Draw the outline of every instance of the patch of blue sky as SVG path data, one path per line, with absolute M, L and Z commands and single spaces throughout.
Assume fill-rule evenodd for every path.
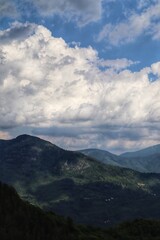
M 9 27 L 11 23 L 15 21 L 13 18 L 7 17 L 2 17 L 4 18 L 0 18 L 0 30 L 4 30 L 8 28 Z
M 150 82 L 154 82 L 158 80 L 159 79 L 157 74 L 150 73 L 149 75 L 148 73 L 149 80 Z
M 134 65 L 132 65 L 131 68 L 134 71 L 138 71 L 143 68 L 149 66 L 153 63 L 159 61 L 160 55 L 160 42 L 151 40 L 149 36 L 141 36 L 135 41 L 134 42 L 123 45 L 116 46 L 108 48 L 106 43 L 102 43 L 95 47 L 98 49 L 99 55 L 99 57 L 106 59 L 110 59 L 125 58 L 129 59 L 133 61 L 138 61 L 141 63 Z
M 90 46 L 97 50 L 99 57 L 105 59 L 115 59 L 126 58 L 140 63 L 130 66 L 131 71 L 138 71 L 143 68 L 150 65 L 155 62 L 159 61 L 160 51 L 160 41 L 156 40 L 152 40 L 152 36 L 144 34 L 135 39 L 131 42 L 123 44 L 120 44 L 116 46 L 112 46 L 112 42 L 107 42 L 105 38 L 98 42 L 96 38 L 101 30 L 102 30 L 104 25 L 108 23 L 114 24 L 125 21 L 129 16 L 133 12 L 137 11 L 141 12 L 143 9 L 149 5 L 149 2 L 140 1 L 141 3 L 141 7 L 137 8 L 137 1 L 129 0 L 121 1 L 123 0 L 111 1 L 103 1 L 103 12 L 102 17 L 99 21 L 90 23 L 80 28 L 74 20 L 70 21 L 59 15 L 54 14 L 53 16 L 42 17 L 39 13 L 34 4 L 28 1 L 23 1 L 13 0 L 17 3 L 17 8 L 21 14 L 17 17 L 16 21 L 25 22 L 27 21 L 43 25 L 51 31 L 55 37 L 61 37 L 69 44 L 73 42 L 81 43 L 80 44 L 81 47 L 86 47 Z M 10 24 L 16 19 L 4 17 L 0 21 L 0 26 L 1 30 L 8 28 Z

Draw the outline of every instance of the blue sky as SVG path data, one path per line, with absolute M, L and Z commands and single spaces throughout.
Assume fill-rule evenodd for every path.
M 0 0 L 0 54 L 1 64 L 0 91 L 1 95 L 0 100 L 0 138 L 10 138 L 23 133 L 33 134 L 49 140 L 67 149 L 77 149 L 93 147 L 106 149 L 116 153 L 142 148 L 159 143 L 160 97 L 159 98 L 160 60 L 160 0 L 154 0 L 74 0 L 24 0 L 20 1 L 14 0 Z

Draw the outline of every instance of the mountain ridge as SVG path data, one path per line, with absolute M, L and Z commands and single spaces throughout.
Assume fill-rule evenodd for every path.
M 150 173 L 160 173 L 160 144 L 158 144 L 138 151 L 132 152 L 128 152 L 118 155 L 113 154 L 107 151 L 98 149 L 86 149 L 79 152 L 81 152 L 88 156 L 92 157 L 97 160 L 106 164 L 109 164 L 117 166 L 124 168 L 128 168 L 136 171 Z
M 150 146 L 136 151 L 126 152 L 119 155 L 119 156 L 128 157 L 143 157 L 156 154 L 159 153 L 160 155 L 160 144 L 155 144 L 157 145 Z
M 118 156 L 114 154 L 109 152 L 109 151 L 98 149 L 92 148 L 88 148 L 90 149 L 83 149 L 78 151 L 82 153 L 84 153 L 82 154 L 89 156 L 87 157 L 91 157 L 102 162 L 106 164 L 110 164 L 115 166 L 119 166 L 120 167 L 121 165 L 119 161 L 119 157 Z
M 160 174 L 142 174 L 129 169 L 122 168 L 105 164 L 83 154 L 78 152 L 64 150 L 51 143 L 36 137 L 29 136 L 22 136 L 12 140 L 6 140 L 2 147 L 0 144 L 0 180 L 15 187 L 22 198 L 49 211 L 53 211 L 61 215 L 72 217 L 77 223 L 90 224 L 94 226 L 111 226 L 122 221 L 138 217 L 142 217 L 146 218 L 151 217 L 156 218 L 160 217 L 156 211 L 160 206 L 159 200 L 160 196 Z

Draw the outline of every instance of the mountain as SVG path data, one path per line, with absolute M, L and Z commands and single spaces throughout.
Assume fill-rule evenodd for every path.
M 160 154 L 160 144 L 156 145 L 155 145 L 141 150 L 133 152 L 127 152 L 120 155 L 122 157 L 130 157 L 128 158 L 133 157 L 146 157 L 151 156 L 156 154 Z
M 49 142 L 43 140 L 39 138 L 27 135 L 23 135 L 11 140 L 0 140 L 0 180 L 15 187 L 22 198 L 48 211 L 53 211 L 60 215 L 72 217 L 76 223 L 80 223 L 103 227 L 113 225 L 125 220 L 140 218 L 160 218 L 159 207 L 160 209 L 160 174 L 143 174 L 131 170 L 105 164 L 97 161 L 78 152 L 68 151 L 62 149 Z
M 111 153 L 107 151 L 98 149 L 85 149 L 78 151 L 89 157 L 91 157 L 102 162 L 106 164 L 109 164 L 115 166 L 121 166 L 121 164 L 118 156 Z
M 41 210 L 41 209 L 21 200 L 16 192 L 13 188 L 6 185 L 0 182 L 0 240 L 10 240 L 14 239 L 19 240 L 36 240 L 34 239 L 43 240 L 101 240 L 117 240 L 121 239 L 125 240 L 129 239 L 136 240 L 155 240 L 159 239 L 160 233 L 160 221 L 146 220 L 139 219 L 132 222 L 127 222 L 123 223 L 115 228 L 102 230 L 103 229 L 86 226 L 75 225 L 72 220 L 73 219 L 60 217 L 52 213 L 47 213 Z
M 88 149 L 78 151 L 89 157 L 91 157 L 101 162 L 115 166 L 132 169 L 136 171 L 147 173 L 160 173 L 160 145 L 156 145 L 134 152 L 130 152 L 124 153 L 118 156 L 111 153 L 107 151 L 96 149 Z
M 122 165 L 129 168 L 142 172 L 147 172 L 160 173 L 160 145 L 156 145 L 134 152 L 130 152 L 124 153 L 120 155 Z

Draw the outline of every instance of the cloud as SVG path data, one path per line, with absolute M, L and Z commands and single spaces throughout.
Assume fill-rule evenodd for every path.
M 138 0 L 137 3 L 137 8 L 140 10 L 146 8 L 151 4 L 155 3 L 155 0 Z
M 82 134 L 84 133 L 84 130 L 80 128 L 74 127 L 63 127 L 63 126 L 61 127 L 54 126 L 47 128 L 48 127 L 44 128 L 36 128 L 32 129 L 32 134 L 39 135 L 55 137 L 62 137 L 73 138 L 77 138 Z
M 153 35 L 153 40 L 160 40 L 160 23 L 156 23 L 158 24 L 153 25 L 151 31 L 152 37 Z
M 117 71 L 125 69 L 130 67 L 131 66 L 139 63 L 138 61 L 134 62 L 131 60 L 125 58 L 121 58 L 121 59 L 103 60 L 100 61 L 100 66 L 103 67 L 110 68 L 114 70 L 118 70 Z
M 109 148 L 115 150 L 123 143 L 123 148 L 127 148 L 135 146 L 146 145 L 150 143 L 158 143 L 160 126 L 159 122 L 160 116 L 160 97 L 159 93 L 160 85 L 160 63 L 156 62 L 149 67 L 142 69 L 138 72 L 133 72 L 126 69 L 133 64 L 132 60 L 123 59 L 107 60 L 104 63 L 107 68 L 102 70 L 99 66 L 104 61 L 98 58 L 97 52 L 90 47 L 86 48 L 82 48 L 78 46 L 71 47 L 61 38 L 55 38 L 48 29 L 40 25 L 15 23 L 10 29 L 1 31 L 0 40 L 0 73 L 0 128 L 11 134 L 13 129 L 29 129 L 36 134 L 53 140 L 58 145 L 70 148 L 93 147 Z M 157 81 L 151 82 L 149 79 L 149 74 L 155 74 L 157 77 Z
M 82 113 L 85 102 L 82 100 L 88 95 L 88 87 L 85 83 L 84 75 L 89 73 L 93 64 L 90 62 L 97 58 L 96 53 L 92 48 L 81 49 L 77 47 L 73 48 L 69 48 L 62 38 L 55 38 L 51 36 L 51 32 L 42 26 L 37 26 L 35 32 L 28 37 L 28 29 L 32 29 L 32 25 L 24 25 L 24 29 L 20 28 L 23 33 L 27 30 L 26 38 L 22 40 L 21 34 L 17 34 L 17 27 L 15 24 L 14 28 L 1 32 L 1 39 L 6 38 L 6 31 L 7 33 L 7 41 L 5 42 L 0 40 L 0 46 L 3 58 L 6 58 L 0 66 L 1 74 L 0 82 L 1 84 L 0 93 L 1 91 L 0 99 L 2 117 L 1 120 L 1 125 L 8 124 L 9 121 L 12 125 L 16 124 L 27 123 L 31 124 L 35 122 L 46 122 L 57 118 L 61 112 L 68 111 L 69 115 L 72 111 L 71 108 L 81 105 L 79 109 Z M 84 84 L 84 86 L 81 90 L 81 95 L 79 95 L 78 91 Z M 82 74 L 78 74 L 78 71 L 85 72 Z M 17 36 L 17 40 L 15 40 L 16 34 Z
M 159 78 L 160 76 L 160 62 L 158 62 L 151 65 L 152 72 L 153 74 L 158 76 Z
M 1 18 L 5 17 L 9 17 L 13 18 L 18 16 L 18 13 L 15 5 L 12 0 L 0 0 L 0 16 Z
M 19 1 L 5 0 L 0 0 L 0 18 L 6 17 L 10 17 L 14 19 L 23 19 L 25 15 L 27 18 L 31 17 L 35 15 L 43 17 L 51 17 L 57 15 L 61 16 L 62 17 L 67 21 L 72 21 L 76 22 L 79 26 L 83 26 L 89 23 L 94 22 L 100 20 L 100 19 L 102 15 L 102 0 L 95 0 L 97 1 L 89 0 L 80 0 L 82 1 L 76 0 L 47 0 L 49 1 L 41 0 L 24 0 L 17 2 Z
M 89 0 L 80 0 L 82 1 L 76 0 L 67 0 L 69 1 L 61 0 L 50 0 L 46 2 L 45 0 L 35 0 L 33 1 L 31 0 L 32 4 L 34 4 L 36 7 L 39 13 L 43 16 L 52 16 L 55 14 L 59 14 L 59 15 L 64 17 L 69 20 L 73 20 L 78 22 L 79 25 L 85 25 L 91 22 L 97 21 L 101 18 L 102 10 L 102 0 L 95 0 L 97 1 Z
M 29 36 L 34 33 L 34 31 L 36 27 L 36 25 L 35 24 L 25 23 L 24 24 L 17 22 L 13 22 L 15 23 L 12 23 L 10 28 L 6 30 L 0 31 L 0 43 L 7 44 L 9 42 L 11 42 L 15 40 L 18 41 L 18 40 L 20 41 L 27 38 Z
M 107 23 L 103 28 L 99 34 L 97 41 L 101 41 L 103 40 L 107 41 L 110 45 L 112 45 L 116 46 L 120 44 L 124 44 L 132 42 L 143 34 L 147 35 L 151 35 L 153 39 L 159 39 L 159 34 L 160 30 L 157 25 L 160 21 L 160 1 L 158 0 L 152 4 L 147 8 L 141 9 L 143 10 L 139 13 L 135 12 L 130 15 L 129 18 L 124 21 L 116 23 L 116 24 Z M 143 1 L 141 1 L 142 5 Z M 157 32 L 158 29 L 158 34 Z

